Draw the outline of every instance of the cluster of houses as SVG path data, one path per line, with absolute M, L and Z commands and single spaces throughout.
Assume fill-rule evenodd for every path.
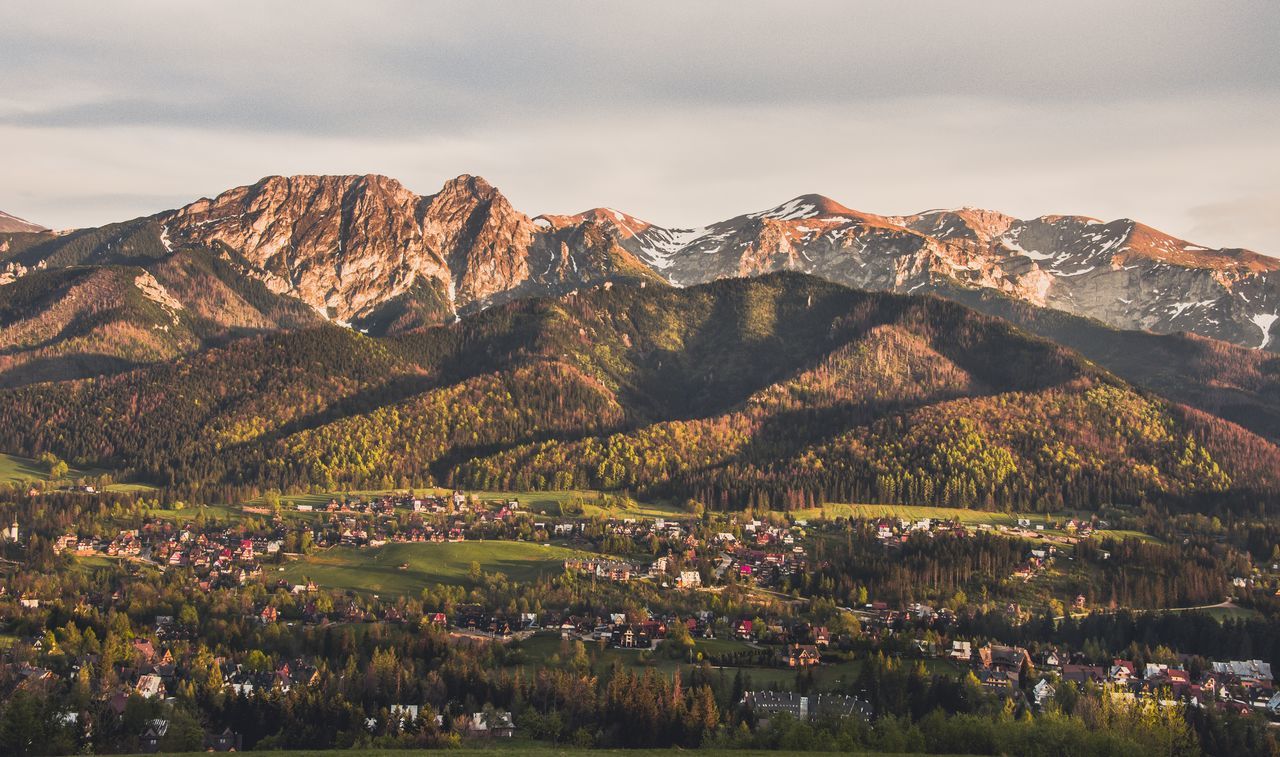
M 192 569 L 199 579 L 199 589 L 206 591 L 217 586 L 243 585 L 262 576 L 262 560 L 275 556 L 280 551 L 282 542 L 278 539 L 246 538 L 225 529 L 199 533 L 190 528 L 178 528 L 169 522 L 157 521 L 146 524 L 142 529 L 122 530 L 108 542 L 96 539 L 81 539 L 72 533 L 59 537 L 54 544 L 56 550 L 81 556 L 99 555 L 140 559 L 163 567 Z
M 173 647 L 162 643 L 160 630 L 172 624 L 172 618 L 158 616 L 155 625 L 157 633 L 132 639 L 127 656 L 115 664 L 115 676 L 119 683 L 113 690 L 102 695 L 105 707 L 122 716 L 133 696 L 155 701 L 173 701 L 180 684 L 190 679 L 194 662 L 189 651 L 177 657 Z M 320 684 L 320 674 L 316 666 L 301 658 L 264 666 L 218 657 L 210 670 L 224 691 L 238 696 L 251 696 L 267 692 L 286 693 L 296 688 L 306 689 Z M 50 669 L 25 661 L 18 661 L 6 655 L 0 663 L 0 681 L 13 690 L 42 690 L 61 685 L 61 676 Z M 502 711 L 488 711 L 469 714 L 451 721 L 450 726 L 468 737 L 511 738 L 515 729 L 511 713 Z M 147 720 L 137 736 L 141 752 L 158 752 L 169 730 L 169 722 L 161 719 Z M 241 735 L 230 729 L 214 730 L 205 733 L 204 745 L 205 751 L 239 751 L 243 745 Z M 71 662 L 67 670 L 73 679 L 83 669 L 97 669 L 101 663 L 97 655 L 89 654 Z M 418 705 L 397 705 L 391 708 L 391 716 L 405 725 L 419 716 Z M 65 724 L 72 724 L 90 734 L 94 725 L 82 713 L 69 710 L 60 716 Z M 36 654 L 43 651 L 43 638 L 35 636 L 27 642 Z M 375 717 L 367 721 L 371 729 L 379 723 Z M 437 715 L 437 725 L 445 725 Z
M 625 582 L 644 574 L 643 570 L 638 566 L 628 562 L 602 557 L 591 557 L 587 558 L 570 558 L 565 560 L 564 565 L 565 570 L 594 576 L 599 579 L 618 582 Z
M 1149 698 L 1163 703 L 1186 702 L 1194 706 L 1233 709 L 1243 712 L 1262 709 L 1272 716 L 1280 715 L 1280 694 L 1276 693 L 1270 664 L 1260 660 L 1218 661 L 1194 675 L 1183 666 L 1149 662 L 1140 668 L 1134 661 L 1116 658 L 1104 666 L 1070 661 L 1069 656 L 1050 649 L 1034 658 L 1024 647 L 989 644 L 976 647 L 968 640 L 953 640 L 944 656 L 954 661 L 970 664 L 982 686 L 1000 690 L 1017 690 L 1025 683 L 1023 676 L 1032 676 L 1036 682 L 1030 687 L 1032 704 L 1043 706 L 1055 694 L 1055 681 L 1107 687 L 1113 695 L 1126 698 Z
M 1033 539 L 1048 539 L 1068 544 L 1093 535 L 1095 528 L 1108 528 L 1107 521 L 1092 522 L 1073 518 L 1061 523 L 1035 522 L 1029 517 L 1018 517 L 1014 526 L 998 523 L 988 523 L 966 524 L 958 520 L 925 517 L 917 519 L 893 518 L 880 518 L 874 522 L 877 538 L 887 544 L 904 542 L 913 534 L 920 533 L 928 535 L 954 534 L 965 535 L 980 531 L 986 531 Z
M 794 668 L 807 668 L 821 663 L 821 650 L 830 644 L 830 635 L 826 627 L 801 622 L 785 625 L 780 622 L 757 624 L 752 620 L 743 619 L 730 623 L 724 618 L 717 620 L 713 613 L 704 610 L 687 619 L 668 615 L 652 616 L 642 620 L 629 619 L 623 612 L 606 615 L 573 615 L 550 610 L 540 615 L 528 613 L 509 618 L 499 613 L 489 613 L 479 606 L 469 606 L 458 610 L 452 618 L 441 612 L 427 614 L 426 620 L 434 625 L 460 633 L 485 635 L 495 638 L 522 636 L 538 631 L 558 632 L 562 639 L 596 642 L 620 649 L 653 649 L 670 635 L 673 624 L 683 624 L 691 638 L 715 638 L 717 624 L 729 630 L 731 637 L 747 642 L 758 650 L 761 644 L 767 644 L 780 650 L 773 656 L 779 665 Z
M 544 543 L 553 538 L 590 549 L 601 549 L 607 540 L 613 553 L 621 538 L 635 546 L 631 553 L 651 552 L 659 555 L 648 567 L 611 556 L 566 560 L 565 569 L 606 581 L 625 582 L 647 576 L 665 588 L 698 589 L 707 584 L 732 580 L 768 588 L 805 569 L 808 556 L 802 543 L 807 523 L 780 524 L 754 520 L 734 525 L 732 532 L 704 533 L 694 524 L 676 519 L 592 518 L 561 518 L 542 520 L 524 511 L 516 500 L 482 502 L 459 491 L 447 496 L 392 495 L 369 498 L 333 498 L 323 505 L 304 502 L 292 505 L 297 511 L 314 515 L 284 521 L 272 507 L 244 507 L 245 511 L 272 517 L 250 533 L 239 523 L 219 519 L 176 521 L 158 517 L 144 521 L 138 528 L 121 530 L 111 537 L 84 536 L 69 532 L 55 539 L 55 550 L 78 556 L 101 556 L 131 560 L 168 569 L 190 571 L 200 591 L 239 586 L 266 579 L 267 564 L 282 562 L 304 542 L 319 550 L 338 546 L 376 548 L 392 542 L 456 542 L 472 540 L 518 540 Z M 284 587 L 299 594 L 304 587 Z

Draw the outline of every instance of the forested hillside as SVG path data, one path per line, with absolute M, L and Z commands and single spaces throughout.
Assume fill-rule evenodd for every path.
M 940 286 L 936 292 L 978 310 L 999 317 L 1074 350 L 1130 382 L 1155 391 L 1161 395 L 1237 423 L 1273 441 L 1280 440 L 1280 358 L 1267 351 L 1249 349 L 1188 333 L 1166 334 L 1121 330 L 1091 319 L 1048 308 L 1038 307 L 994 292 L 955 286 Z
M 480 488 L 559 489 L 581 487 L 620 489 L 679 500 L 694 497 L 715 507 L 798 507 L 830 499 L 1043 509 L 1153 500 L 1205 507 L 1273 500 L 1280 478 L 1280 450 L 1243 428 L 1135 389 L 1072 352 L 954 303 L 938 299 L 856 291 L 795 273 L 688 287 L 607 286 L 554 298 L 507 302 L 455 324 L 379 340 L 330 326 L 245 339 L 167 363 L 94 380 L 30 386 L 0 392 L 0 449 L 31 456 L 48 451 L 81 465 L 101 466 L 184 493 L 238 499 L 272 486 L 285 489 L 441 484 Z

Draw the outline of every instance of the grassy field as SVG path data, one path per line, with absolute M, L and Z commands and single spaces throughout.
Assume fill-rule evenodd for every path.
M 954 519 L 967 524 L 985 523 L 995 525 L 1016 526 L 1018 516 L 1013 514 L 956 508 L 880 504 L 851 504 L 831 503 L 819 507 L 793 511 L 793 515 L 798 519 L 832 519 L 841 517 L 866 519 L 886 517 L 913 520 L 925 518 L 940 519 Z M 1033 519 L 1033 523 L 1045 523 L 1044 517 L 1040 516 L 1038 520 Z
M 292 583 L 301 583 L 308 577 L 321 587 L 384 594 L 415 594 L 425 586 L 438 583 L 459 584 L 466 580 L 472 561 L 477 562 L 485 572 L 501 572 L 518 581 L 530 581 L 542 575 L 559 572 L 566 557 L 587 553 L 562 547 L 510 541 L 470 541 L 449 543 L 392 543 L 379 548 L 358 548 L 336 547 L 287 564 L 276 574 Z
M 0 482 L 7 483 L 26 483 L 36 481 L 47 481 L 47 473 L 43 466 L 33 460 L 12 455 L 0 454 Z
M 48 472 L 45 465 L 32 459 L 14 455 L 0 454 L 0 483 L 17 483 L 48 482 Z M 87 476 L 94 476 L 101 475 L 104 471 L 69 468 L 67 474 L 59 481 L 69 481 Z
M 157 487 L 148 484 L 138 483 L 112 483 L 104 487 L 104 491 L 117 492 L 122 492 L 141 493 L 158 491 Z
M 958 521 L 970 525 L 982 524 L 1016 526 L 1019 517 L 1029 518 L 1033 527 L 1039 524 L 1048 524 L 1057 520 L 1069 518 L 1071 514 L 1019 514 L 958 508 L 883 504 L 850 504 L 830 503 L 820 507 L 793 511 L 793 515 L 798 519 L 829 519 L 841 517 L 866 519 L 885 517 L 915 520 L 926 518 Z
M 690 513 L 681 508 L 667 504 L 631 502 L 626 506 L 618 505 L 619 499 L 598 491 L 584 490 L 526 492 L 508 491 L 467 491 L 481 501 L 518 501 L 525 510 L 554 517 L 563 515 L 562 507 L 564 503 L 576 500 L 583 505 L 583 516 L 592 517 L 598 515 L 619 518 L 673 518 L 690 517 Z M 341 499 L 349 497 L 369 498 L 404 493 L 406 488 L 381 490 L 345 490 L 311 494 L 285 495 L 280 498 L 288 509 L 301 504 L 322 507 L 335 498 Z M 444 496 L 453 493 L 448 489 L 425 487 L 413 488 L 415 494 Z M 249 503 L 255 505 L 263 503 L 260 498 Z
M 1192 608 L 1188 609 L 1171 609 L 1167 612 L 1198 612 L 1206 614 L 1221 622 L 1229 620 L 1247 620 L 1263 618 L 1260 612 L 1249 608 L 1232 605 L 1223 607 L 1210 607 L 1199 609 Z
M 1072 511 L 1044 514 L 996 512 L 961 508 L 880 504 L 831 504 L 792 512 L 796 519 L 831 519 L 840 517 L 868 519 L 886 517 L 913 520 L 928 518 L 936 520 L 955 520 L 966 525 L 985 524 L 995 526 L 1017 527 L 1018 518 L 1028 518 L 1033 529 L 1038 525 L 1045 525 L 1045 533 L 1062 536 L 1066 532 L 1052 528 L 1053 523 L 1061 523 L 1072 518 L 1088 519 L 1092 513 L 1085 511 Z M 1146 541 L 1158 541 L 1155 537 L 1139 531 L 1115 529 L 1094 531 L 1094 537 L 1136 538 Z
M 555 747 L 545 743 L 514 739 L 501 746 L 492 746 L 492 742 L 484 742 L 485 746 L 473 746 L 466 744 L 451 753 L 466 755 L 470 757 L 505 757 L 515 754 L 531 754 L 548 757 L 670 757 L 675 754 L 685 753 L 702 757 L 777 757 L 787 752 L 775 751 L 706 749 L 687 750 L 671 749 L 580 749 Z M 414 752 L 406 750 L 352 749 L 348 750 L 303 750 L 275 752 L 290 757 L 403 757 Z M 871 753 L 847 752 L 815 752 L 803 752 L 808 757 L 834 757 Z M 895 757 L 890 753 L 873 753 L 883 757 Z M 192 757 L 205 753 L 184 753 Z
M 49 483 L 48 473 L 44 465 L 32 459 L 14 455 L 0 454 L 0 484 Z M 101 476 L 108 471 L 96 469 L 87 469 L 69 468 L 68 473 L 56 483 L 68 483 L 80 478 Z M 155 487 L 144 484 L 130 483 L 114 483 L 104 487 L 107 491 L 130 492 L 154 491 Z
M 1143 541 L 1155 543 L 1163 543 L 1160 539 L 1140 531 L 1121 529 L 1100 529 L 1094 532 L 1094 538 L 1112 538 L 1122 540 L 1128 538 L 1135 538 Z
M 226 505 L 188 505 L 179 510 L 156 508 L 147 510 L 147 514 L 150 516 L 182 523 L 192 520 L 202 514 L 209 520 L 241 520 L 248 516 L 238 507 Z

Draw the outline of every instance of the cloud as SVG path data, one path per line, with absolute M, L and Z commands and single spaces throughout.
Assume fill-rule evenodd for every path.
M 905 212 L 933 206 L 986 205 L 1024 216 L 1056 211 L 1134 217 L 1208 244 L 1242 244 L 1280 251 L 1280 238 L 1265 224 L 1211 225 L 1187 209 L 1280 192 L 1280 146 L 1280 61 L 1269 30 L 1280 27 L 1280 4 L 1262 1 L 1221 7 L 1192 2 L 1089 2 L 1075 3 L 675 3 L 222 3 L 197 6 L 156 2 L 5 4 L 0 11 L 0 142 L 7 152 L 0 208 L 58 227 L 96 223 L 155 210 L 273 173 L 385 172 L 426 193 L 457 172 L 485 174 L 528 212 L 579 210 L 592 205 L 615 205 L 662 223 L 696 224 L 763 207 L 802 192 L 818 191 L 870 211 Z
M 1231 200 L 1201 205 L 1191 208 L 1187 213 L 1192 224 L 1190 234 L 1194 238 L 1232 240 L 1232 245 L 1266 253 L 1280 255 L 1280 190 L 1268 193 L 1235 198 Z

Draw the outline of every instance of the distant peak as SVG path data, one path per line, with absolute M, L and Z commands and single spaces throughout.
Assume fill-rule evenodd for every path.
M 804 194 L 791 199 L 784 203 L 768 210 L 752 214 L 748 217 L 757 218 L 768 218 L 778 220 L 794 220 L 814 218 L 827 215 L 842 216 L 858 216 L 862 215 L 825 196 L 817 194 Z
M 493 199 L 502 195 L 495 187 L 482 177 L 468 174 L 462 174 L 445 182 L 437 196 L 454 197 L 467 196 L 484 201 Z
M 793 199 L 791 202 L 800 202 L 811 205 L 821 214 L 828 215 L 859 215 L 859 213 L 826 196 L 818 194 L 806 194 Z
M 637 231 L 652 225 L 646 222 L 631 215 L 615 209 L 606 207 L 596 207 L 578 214 L 574 217 L 582 220 L 601 221 L 624 226 L 631 230 Z
M 14 233 L 15 232 L 38 232 L 47 230 L 46 228 L 4 212 L 0 210 L 0 232 Z

